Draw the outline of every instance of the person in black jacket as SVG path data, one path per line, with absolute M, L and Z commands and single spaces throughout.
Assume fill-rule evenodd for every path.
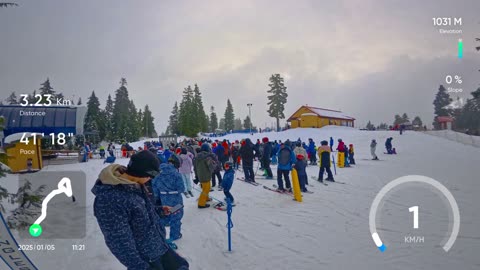
M 323 182 L 323 175 L 325 171 L 327 172 L 328 176 L 326 180 L 334 182 L 333 174 L 332 173 L 330 168 L 331 164 L 330 155 L 330 148 L 327 141 L 323 141 L 322 140 L 321 145 L 318 149 L 318 153 L 320 162 L 320 168 L 318 181 Z
M 243 168 L 245 176 L 245 180 L 255 182 L 255 178 L 253 168 L 253 161 L 255 157 L 254 151 L 253 144 L 250 139 L 246 139 L 240 149 L 240 154 L 242 161 Z
M 266 173 L 266 179 L 273 179 L 273 175 L 272 171 L 270 167 L 271 162 L 272 146 L 267 137 L 265 137 L 262 139 L 263 145 L 262 158 L 261 158 L 264 169 Z

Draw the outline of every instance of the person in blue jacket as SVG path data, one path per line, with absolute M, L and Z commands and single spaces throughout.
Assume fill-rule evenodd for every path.
M 232 162 L 226 162 L 224 167 L 225 171 L 223 178 L 222 184 L 223 190 L 225 197 L 231 201 L 232 205 L 234 205 L 234 198 L 231 193 L 230 191 L 233 184 L 235 171 L 234 171 Z
M 333 151 L 334 140 L 333 137 L 330 137 L 329 145 L 331 150 L 332 153 Z
M 289 139 L 287 140 L 280 149 L 278 153 L 278 159 L 277 178 L 277 182 L 278 186 L 277 190 L 281 192 L 285 192 L 286 191 L 291 192 L 291 184 L 290 180 L 289 175 L 296 161 L 296 158 L 294 152 L 291 148 Z M 285 184 L 286 190 L 284 187 L 282 177 L 285 178 Z
M 111 164 L 102 170 L 92 190 L 95 197 L 93 208 L 95 217 L 102 232 L 107 246 L 115 257 L 129 270 L 164 270 L 168 269 L 183 270 L 189 270 L 189 263 L 168 246 L 165 239 L 165 229 L 160 223 L 160 215 L 169 215 L 169 207 L 157 209 L 154 203 L 155 198 L 151 194 L 151 179 L 159 173 L 159 162 L 155 155 L 149 151 L 142 151 L 132 156 L 127 167 L 116 164 Z
M 182 194 L 185 190 L 185 186 L 181 175 L 178 170 L 181 165 L 180 160 L 176 155 L 172 154 L 168 160 L 168 163 L 164 163 L 160 165 L 160 173 L 152 180 L 153 192 L 156 198 L 159 198 L 163 206 L 168 206 L 173 207 L 177 205 L 183 205 L 183 201 Z M 162 226 L 170 225 L 170 235 L 169 240 L 174 241 L 182 238 L 181 229 L 181 220 L 183 216 L 183 209 L 182 209 L 161 219 Z
M 316 153 L 316 149 L 315 142 L 310 137 L 307 152 L 310 158 L 310 165 L 316 165 L 317 163 Z

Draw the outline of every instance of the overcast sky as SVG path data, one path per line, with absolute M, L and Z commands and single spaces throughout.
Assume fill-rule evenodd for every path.
M 480 37 L 480 1 L 441 0 L 404 1 L 374 0 L 308 0 L 176 1 L 91 0 L 77 1 L 50 0 L 32 1 L 16 1 L 20 6 L 0 9 L 0 98 L 6 98 L 13 90 L 17 93 L 32 93 L 48 76 L 55 90 L 63 92 L 66 97 L 81 97 L 84 103 L 94 89 L 104 107 L 106 97 L 117 89 L 121 77 L 127 77 L 130 96 L 137 106 L 151 105 L 158 133 L 164 131 L 174 102 L 180 100 L 183 87 L 197 83 L 202 91 L 206 110 L 213 105 L 219 115 L 223 115 L 228 97 L 232 100 L 236 117 L 244 119 L 248 112 L 247 103 L 253 103 L 252 117 L 255 125 L 262 127 L 271 126 L 274 121 L 266 112 L 268 77 L 275 72 L 284 75 L 289 97 L 285 113 L 287 118 L 302 104 L 341 110 L 357 119 L 357 126 L 364 126 L 369 119 L 376 124 L 383 122 L 392 123 L 394 114 L 406 112 L 411 118 L 418 114 L 428 125 L 433 120 L 433 97 L 447 74 L 460 74 L 463 78 L 464 98 L 479 85 L 480 53 L 474 52 L 474 37 Z M 463 17 L 462 28 L 463 35 L 441 35 L 433 25 L 432 17 Z M 455 56 L 458 38 L 464 39 L 464 59 L 460 60 Z

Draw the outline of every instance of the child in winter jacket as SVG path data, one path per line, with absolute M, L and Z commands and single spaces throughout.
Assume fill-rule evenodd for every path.
M 179 204 L 183 205 L 183 201 L 182 194 L 185 189 L 184 183 L 181 174 L 177 171 L 181 164 L 180 163 L 180 159 L 175 155 L 171 155 L 167 163 L 160 164 L 160 172 L 153 180 L 152 185 L 154 194 L 156 198 L 159 198 L 163 205 L 173 207 Z M 165 217 L 160 219 L 163 226 L 170 225 L 170 240 L 173 241 L 182 238 L 181 229 L 181 220 L 183 216 L 183 209 L 180 210 Z
M 184 195 L 188 198 L 189 196 L 193 197 L 192 188 L 191 178 L 191 174 L 193 166 L 193 159 L 194 157 L 192 153 L 188 152 L 186 148 L 182 148 L 180 156 L 181 164 L 179 171 L 182 177 L 185 186 Z
M 224 168 L 225 168 L 225 172 L 223 176 L 223 180 L 221 183 L 225 197 L 231 201 L 232 205 L 234 205 L 234 198 L 231 193 L 230 191 L 233 184 L 235 171 L 234 172 L 233 163 L 231 162 L 226 162 Z
M 306 171 L 307 163 L 303 155 L 300 154 L 296 156 L 297 158 L 297 160 L 295 164 L 295 168 L 297 171 L 300 187 L 301 191 L 303 192 L 307 192 L 306 186 L 308 177 Z
M 320 168 L 318 181 L 323 182 L 323 176 L 325 172 L 326 171 L 328 175 L 326 179 L 327 181 L 331 181 L 334 182 L 333 174 L 332 173 L 330 168 L 331 164 L 330 155 L 330 149 L 327 141 L 322 141 L 321 143 L 321 147 L 318 148 L 318 154 L 320 162 Z
M 349 147 L 348 151 L 349 153 L 348 158 L 349 156 L 349 162 L 351 165 L 355 165 L 354 153 L 354 149 L 353 144 L 350 144 Z

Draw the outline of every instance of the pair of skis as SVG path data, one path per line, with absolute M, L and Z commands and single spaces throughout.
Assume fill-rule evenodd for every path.
M 246 181 L 246 179 L 242 177 L 240 177 L 236 179 L 252 185 L 257 186 L 261 185 L 260 183 L 251 181 Z

